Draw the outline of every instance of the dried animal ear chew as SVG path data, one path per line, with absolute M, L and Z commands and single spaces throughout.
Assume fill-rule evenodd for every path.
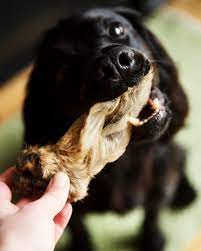
M 149 101 L 151 91 L 153 75 L 153 71 L 151 70 L 140 83 L 131 88 L 120 96 L 113 100 L 96 104 L 91 108 L 87 114 L 83 114 L 79 119 L 77 119 L 66 133 L 55 145 L 47 145 L 42 147 L 34 146 L 24 149 L 17 165 L 17 172 L 14 176 L 13 185 L 13 190 L 22 196 L 33 196 L 42 194 L 52 176 L 59 171 L 67 172 L 70 180 L 70 190 L 69 199 L 74 202 L 82 199 L 87 195 L 87 191 L 90 180 L 99 172 L 100 172 L 107 163 L 117 160 L 125 151 L 130 140 L 133 125 L 138 127 L 140 122 L 136 123 L 136 119 L 143 108 Z M 153 109 L 158 110 L 158 105 L 155 100 L 153 104 Z

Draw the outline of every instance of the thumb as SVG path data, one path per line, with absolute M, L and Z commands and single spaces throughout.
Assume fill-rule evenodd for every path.
M 50 182 L 47 189 L 45 193 L 41 198 L 34 202 L 33 202 L 32 206 L 36 207 L 39 209 L 36 211 L 40 211 L 49 217 L 54 218 L 63 208 L 68 198 L 69 188 L 70 184 L 68 176 L 64 173 L 62 172 L 58 172 L 53 178 Z
M 8 186 L 4 183 L 0 181 L 0 203 L 1 203 L 5 200 L 10 201 L 12 196 L 11 193 L 11 192 Z
M 10 202 L 11 198 L 11 192 L 9 188 L 5 183 L 1 182 L 0 183 L 0 219 L 2 219 L 8 216 L 8 215 L 15 214 L 13 213 L 17 212 L 18 208 Z

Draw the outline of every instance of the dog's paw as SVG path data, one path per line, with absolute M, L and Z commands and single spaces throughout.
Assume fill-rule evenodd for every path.
M 194 202 L 197 196 L 197 194 L 195 190 L 189 182 L 185 176 L 180 182 L 178 188 L 174 197 L 171 204 L 171 209 L 176 210 L 183 209 L 185 208 Z
M 151 232 L 153 231 L 142 232 L 139 237 L 137 242 L 137 246 L 139 251 L 163 251 L 164 249 L 165 243 L 165 239 L 161 231 L 159 230 L 154 230 L 156 231 Z

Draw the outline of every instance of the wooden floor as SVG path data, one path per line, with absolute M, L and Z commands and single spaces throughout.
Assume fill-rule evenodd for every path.
M 172 0 L 170 4 L 172 6 L 187 13 L 201 21 L 201 0 Z
M 25 87 L 31 68 L 32 67 L 27 67 L 27 68 L 18 73 L 18 74 L 9 80 L 4 87 L 0 88 L 0 124 L 2 123 L 11 117 L 16 112 L 21 110 L 25 92 Z

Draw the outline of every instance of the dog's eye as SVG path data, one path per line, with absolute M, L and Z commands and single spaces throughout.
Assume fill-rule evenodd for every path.
M 108 29 L 110 36 L 115 37 L 119 37 L 124 35 L 125 34 L 125 30 L 121 25 L 117 23 L 113 23 L 113 25 L 112 23 Z

